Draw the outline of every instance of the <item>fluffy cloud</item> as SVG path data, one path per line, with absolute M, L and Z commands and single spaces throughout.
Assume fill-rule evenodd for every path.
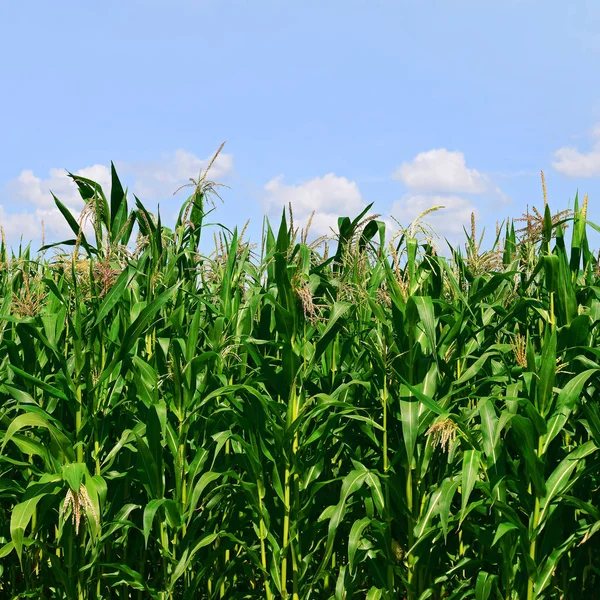
M 50 170 L 48 178 L 44 179 L 37 176 L 30 170 L 23 170 L 19 176 L 8 184 L 8 192 L 23 203 L 39 209 L 52 209 L 55 205 L 50 190 L 66 205 L 71 208 L 82 207 L 83 204 L 76 187 L 65 170 L 55 168 Z M 110 169 L 103 165 L 93 165 L 93 166 L 77 170 L 75 174 L 97 181 L 104 189 L 108 189 L 110 185 Z
M 83 202 L 75 185 L 65 170 L 52 168 L 46 178 L 39 177 L 31 170 L 23 170 L 18 177 L 8 183 L 2 192 L 0 208 L 0 222 L 10 243 L 17 242 L 22 235 L 25 241 L 41 239 L 41 224 L 43 220 L 47 239 L 54 241 L 72 237 L 72 232 L 56 207 L 51 192 L 78 217 L 83 207 Z M 178 187 L 189 182 L 190 177 L 196 178 L 209 164 L 210 158 L 203 159 L 183 150 L 178 150 L 171 154 L 164 154 L 159 159 L 132 163 L 116 163 L 116 169 L 125 184 L 131 181 L 130 189 L 144 201 L 156 201 L 170 198 Z M 110 193 L 111 174 L 109 166 L 97 164 L 77 170 L 73 173 L 100 183 L 108 197 Z M 226 176 L 233 168 L 232 155 L 221 153 L 211 168 L 209 177 L 218 181 Z
M 133 178 L 135 182 L 131 190 L 139 197 L 146 200 L 160 200 L 170 197 L 179 186 L 190 182 L 190 178 L 196 179 L 207 167 L 212 157 L 201 159 L 193 154 L 179 148 L 172 154 L 165 153 L 159 159 L 129 163 L 120 162 L 116 164 L 117 171 Z M 207 178 L 218 181 L 227 176 L 233 169 L 233 158 L 231 154 L 220 153 L 211 168 Z
M 9 243 L 15 243 L 21 239 L 26 243 L 32 241 L 41 242 L 43 230 L 46 242 L 53 242 L 74 237 L 73 233 L 63 216 L 57 208 L 38 209 L 15 212 L 8 212 L 3 205 L 0 205 L 0 224 Z M 71 208 L 72 215 L 79 221 L 80 212 Z M 90 226 L 83 228 L 87 236 L 91 231 Z
M 508 201 L 508 197 L 494 184 L 486 174 L 474 169 L 467 168 L 464 153 L 457 151 L 452 151 L 442 148 L 420 153 L 412 160 L 401 165 L 394 174 L 394 178 L 403 183 L 411 191 L 394 204 L 391 213 L 403 226 L 407 226 L 422 213 L 433 206 L 443 206 L 444 208 L 427 215 L 424 220 L 440 235 L 452 241 L 462 240 L 463 227 L 468 226 L 472 212 L 477 217 L 481 215 L 480 207 L 503 204 Z M 463 194 L 473 195 L 466 199 Z
M 438 234 L 451 238 L 460 238 L 463 233 L 463 226 L 468 228 L 472 212 L 477 218 L 481 213 L 474 203 L 462 197 L 449 195 L 408 195 L 393 204 L 390 214 L 403 226 L 407 227 L 420 215 L 428 209 L 438 205 L 444 207 L 425 216 L 424 221 L 431 226 Z
M 600 177 L 600 124 L 596 124 L 589 134 L 594 140 L 593 146 L 590 152 L 580 152 L 577 148 L 570 146 L 565 146 L 560 148 L 553 153 L 555 159 L 552 163 L 553 167 L 559 172 L 569 177 Z
M 43 179 L 37 176 L 30 170 L 25 170 L 15 179 L 8 183 L 5 195 L 11 204 L 17 204 L 20 210 L 7 212 L 5 204 L 0 211 L 0 223 L 8 240 L 14 242 L 22 237 L 25 242 L 32 240 L 41 240 L 43 223 L 47 241 L 73 237 L 72 231 L 55 205 L 51 192 L 74 214 L 78 220 L 83 203 L 76 186 L 63 169 L 51 169 L 47 178 Z M 110 185 L 110 169 L 103 165 L 94 165 L 76 171 L 74 174 L 97 181 L 108 192 Z
M 293 211 L 295 226 L 304 226 L 313 211 L 316 211 L 311 224 L 311 233 L 318 236 L 330 234 L 332 229 L 337 230 L 337 220 L 339 216 L 350 216 L 357 215 L 366 206 L 356 182 L 330 173 L 322 177 L 318 177 L 298 185 L 285 185 L 282 174 L 268 182 L 264 187 L 264 208 L 268 215 L 276 216 L 291 203 Z
M 419 153 L 412 161 L 402 163 L 394 174 L 394 178 L 400 181 L 409 188 L 423 192 L 472 193 L 483 193 L 489 188 L 489 181 L 487 177 L 476 170 L 467 168 L 464 153 L 457 151 L 452 151 L 442 148 Z
M 15 214 L 6 213 L 4 206 L 0 205 L 0 225 L 3 229 L 5 234 L 10 241 L 19 241 L 21 235 L 26 244 L 31 239 L 40 236 L 40 222 L 34 214 L 21 213 Z
M 411 160 L 403 163 L 392 176 L 409 188 L 409 192 L 394 204 L 389 214 L 397 219 L 403 226 L 407 226 L 422 213 L 433 206 L 440 205 L 446 207 L 428 215 L 425 220 L 441 235 L 455 241 L 461 238 L 464 226 L 469 226 L 471 212 L 480 217 L 482 207 L 505 202 L 509 200 L 487 175 L 474 169 L 467 168 L 464 154 L 458 151 L 452 152 L 443 148 L 422 152 Z M 331 173 L 297 185 L 286 185 L 282 175 L 265 184 L 265 211 L 272 215 L 280 214 L 281 209 L 291 202 L 296 224 L 304 225 L 314 209 L 315 215 L 310 231 L 315 235 L 329 234 L 332 227 L 335 231 L 339 215 L 357 215 L 366 205 L 356 182 Z M 396 228 L 395 222 L 383 216 L 391 230 Z

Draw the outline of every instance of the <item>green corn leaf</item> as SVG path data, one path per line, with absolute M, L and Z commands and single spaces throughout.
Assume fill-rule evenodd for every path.
M 68 398 L 62 391 L 55 387 L 30 374 L 14 365 L 9 365 L 10 369 L 24 379 L 32 383 L 37 387 L 62 400 L 68 400 Z
M 543 475 L 543 465 L 537 455 L 535 448 L 534 430 L 530 421 L 521 415 L 514 415 L 511 420 L 511 430 L 515 435 L 517 448 L 525 462 L 527 475 L 532 481 L 537 496 L 541 497 L 545 496 L 546 490 Z
M 350 531 L 348 543 L 348 562 L 351 574 L 354 570 L 354 563 L 359 544 L 362 538 L 364 530 L 370 525 L 372 519 L 365 517 L 354 522 Z
M 173 589 L 174 585 L 186 571 L 190 563 L 199 550 L 215 543 L 219 537 L 219 533 L 207 533 L 200 538 L 192 548 L 186 548 L 183 553 L 170 579 L 170 589 Z
M 25 531 L 29 525 L 40 500 L 49 495 L 54 496 L 63 487 L 59 477 L 45 476 L 39 482 L 29 486 L 25 493 L 23 500 L 15 506 L 12 512 L 10 522 L 10 536 L 21 565 Z
M 154 520 L 157 512 L 164 504 L 167 501 L 164 497 L 159 499 L 154 499 L 149 501 L 144 510 L 143 517 L 143 532 L 145 543 L 146 549 L 148 546 L 148 541 L 151 531 Z
M 121 234 L 127 219 L 127 197 L 117 174 L 113 163 L 111 161 L 111 183 L 110 206 L 110 236 L 112 244 L 120 242 L 116 237 Z
M 125 332 L 120 346 L 118 355 L 119 359 L 126 355 L 132 348 L 139 337 L 162 307 L 171 299 L 180 286 L 179 282 L 162 293 L 140 312 L 139 316 L 135 320 Z
M 464 452 L 463 458 L 462 479 L 461 522 L 461 524 L 465 516 L 469 498 L 478 478 L 479 472 L 479 466 L 481 458 L 481 451 L 471 449 Z
M 122 272 L 105 297 L 101 305 L 94 323 L 95 327 L 106 317 L 119 301 L 122 297 L 134 274 L 134 269 L 129 267 Z
M 452 502 L 455 494 L 461 484 L 461 481 L 458 477 L 453 479 L 445 479 L 441 485 L 439 507 L 440 522 L 444 536 L 446 537 L 449 531 L 449 518 L 450 518 Z
M 570 452 L 559 464 L 547 479 L 545 487 L 546 493 L 540 502 L 540 512 L 539 523 L 543 524 L 549 512 L 550 507 L 552 503 L 568 486 L 572 475 L 578 465 L 579 461 L 594 453 L 598 448 L 593 441 L 588 441 Z
M 477 576 L 475 590 L 475 600 L 488 600 L 490 596 L 493 589 L 496 578 L 496 576 L 484 571 L 480 571 Z
M 87 469 L 86 464 L 74 462 L 62 466 L 62 474 L 64 479 L 68 484 L 70 488 L 73 492 L 78 492 L 83 483 L 84 477 L 87 473 Z
M 556 370 L 556 355 L 557 339 L 556 332 L 554 328 L 547 327 L 542 352 L 540 369 L 539 370 L 539 378 L 537 386 L 537 408 L 542 415 L 546 414 L 552 395 Z
M 198 480 L 195 485 L 192 492 L 189 503 L 187 507 L 188 519 L 190 519 L 197 508 L 199 500 L 207 486 L 214 482 L 225 478 L 234 476 L 233 471 L 228 471 L 221 473 L 212 471 L 203 474 Z
M 554 572 L 560 560 L 569 549 L 573 547 L 577 540 L 577 536 L 573 534 L 555 548 L 544 562 L 539 570 L 534 582 L 534 592 L 537 597 L 541 597 L 542 593 L 550 583 Z
M 497 432 L 498 428 L 498 419 L 492 401 L 488 398 L 482 398 L 478 403 L 478 409 L 481 420 L 482 440 L 485 454 L 490 461 L 492 466 L 497 463 L 499 451 L 498 448 Z
M 408 464 L 412 468 L 415 462 L 415 450 L 419 425 L 419 404 L 416 399 L 410 400 L 404 400 L 400 399 L 400 409 L 402 424 L 402 431 L 405 445 Z M 409 397 L 410 393 L 406 385 L 404 397 Z
M 3 452 L 6 445 L 16 433 L 27 427 L 40 427 L 46 429 L 49 433 L 51 438 L 56 445 L 60 452 L 60 455 L 70 461 L 74 461 L 75 457 L 73 448 L 71 443 L 65 435 L 53 425 L 50 422 L 47 418 L 40 414 L 34 413 L 27 413 L 15 417 L 11 422 L 4 435 L 0 449 L 0 453 Z
M 367 472 L 354 470 L 343 479 L 339 503 L 332 508 L 331 515 L 326 517 L 329 519 L 328 533 L 324 557 L 318 572 L 323 570 L 330 557 L 333 550 L 333 545 L 337 530 L 347 509 L 347 503 L 351 495 L 361 488 L 367 476 Z
M 153 455 L 144 439 L 139 436 L 136 432 L 133 432 L 136 440 L 136 445 L 138 453 L 138 472 L 141 480 L 151 499 L 161 499 L 163 494 L 163 489 L 162 476 L 159 471 Z
M 416 526 L 414 531 L 415 539 L 418 540 L 423 537 L 427 531 L 433 516 L 440 510 L 440 500 L 442 493 L 446 490 L 440 485 L 433 493 L 430 497 L 426 510 Z
M 508 532 L 513 531 L 517 531 L 519 530 L 518 526 L 513 523 L 506 521 L 499 524 L 492 542 L 492 547 L 496 545 L 500 539 L 502 539 Z
M 76 239 L 80 241 L 81 246 L 89 252 L 97 251 L 89 245 L 85 235 L 81 230 L 81 228 L 79 224 L 72 215 L 70 211 L 57 197 L 52 194 L 55 204 L 67 222 L 69 226 L 75 235 Z M 42 250 L 52 247 L 52 245 L 48 246 L 45 246 Z M 73 240 L 73 246 L 77 241 Z M 65 244 L 65 242 L 60 242 L 60 244 Z
M 593 374 L 597 373 L 599 369 L 588 369 L 572 378 L 559 393 L 556 402 L 554 412 L 548 421 L 547 433 L 544 437 L 542 453 L 545 453 L 548 449 L 550 443 L 560 432 L 566 424 L 573 409 L 580 397 L 583 388 Z

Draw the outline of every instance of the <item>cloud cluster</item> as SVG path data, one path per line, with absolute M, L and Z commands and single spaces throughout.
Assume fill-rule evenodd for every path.
M 487 175 L 467 166 L 463 152 L 439 148 L 417 154 L 412 160 L 402 163 L 391 177 L 407 187 L 407 193 L 393 205 L 389 214 L 405 227 L 431 206 L 442 205 L 444 209 L 428 215 L 426 220 L 441 235 L 456 240 L 462 238 L 463 226 L 469 224 L 471 213 L 478 217 L 481 212 L 477 204 L 484 199 L 504 202 L 506 198 L 499 188 L 495 186 Z M 282 175 L 268 182 L 264 187 L 264 206 L 266 213 L 275 216 L 291 201 L 293 208 L 295 223 L 305 224 L 311 213 L 315 211 L 311 229 L 312 235 L 324 235 L 336 230 L 338 216 L 358 214 L 366 205 L 357 183 L 346 178 L 330 173 L 296 185 L 285 184 Z M 389 224 L 394 225 L 394 220 L 382 217 Z
M 187 151 L 180 149 L 171 154 L 166 153 L 156 160 L 143 161 L 127 163 L 119 162 L 115 165 L 119 173 L 131 177 L 134 181 L 132 192 L 139 197 L 151 201 L 157 201 L 171 196 L 180 185 L 190 182 L 190 178 L 197 179 L 209 164 L 211 157 L 202 159 Z M 233 155 L 224 153 L 220 153 L 210 169 L 208 178 L 219 181 L 228 175 L 233 169 Z
M 62 239 L 72 237 L 72 232 L 54 202 L 52 193 L 66 206 L 68 207 L 77 219 L 84 204 L 75 185 L 65 170 L 55 168 L 50 170 L 48 178 L 43 179 L 37 176 L 30 170 L 23 170 L 18 177 L 7 184 L 5 196 L 12 205 L 18 206 L 18 211 L 7 211 L 5 206 L 0 205 L 0 223 L 8 240 L 14 242 L 22 236 L 23 241 L 40 240 L 43 222 L 47 239 Z M 74 174 L 97 181 L 105 190 L 109 191 L 110 181 L 110 169 L 103 165 L 94 165 L 76 171 Z
M 332 229 L 337 231 L 337 218 L 342 215 L 353 215 L 359 213 L 364 208 L 365 204 L 357 183 L 330 173 L 322 177 L 317 177 L 299 185 L 285 185 L 283 175 L 278 176 L 267 183 L 264 187 L 264 207 L 267 214 L 275 216 L 291 203 L 294 217 L 294 226 L 305 227 L 312 212 L 316 211 L 311 223 L 311 233 L 317 237 L 330 234 Z
M 41 219 L 38 219 L 36 215 L 29 213 L 21 213 L 13 214 L 7 213 L 3 206 L 0 204 L 0 225 L 4 230 L 9 242 L 18 242 L 21 236 L 25 243 L 32 239 L 40 237 L 40 229 Z
M 391 215 L 404 226 L 407 226 L 426 210 L 434 206 L 445 207 L 426 216 L 426 220 L 438 234 L 454 242 L 462 241 L 463 228 L 468 225 L 472 213 L 477 219 L 481 214 L 480 206 L 491 201 L 497 204 L 506 202 L 507 198 L 499 188 L 493 184 L 488 175 L 467 166 L 464 154 L 459 151 L 450 151 L 444 148 L 439 148 L 420 153 L 411 161 L 403 163 L 394 173 L 394 177 L 408 188 L 408 192 L 392 206 Z
M 440 235 L 456 239 L 461 236 L 464 225 L 468 224 L 471 213 L 480 214 L 478 204 L 485 198 L 505 199 L 486 174 L 468 166 L 462 152 L 438 148 L 419 153 L 412 160 L 403 162 L 390 177 L 405 186 L 406 194 L 392 204 L 390 215 L 406 226 L 431 206 L 440 205 L 446 208 L 426 216 L 427 220 Z M 73 237 L 65 221 L 55 206 L 50 190 L 78 217 L 83 205 L 75 185 L 62 169 L 52 169 L 44 179 L 27 169 L 6 186 L 4 197 L 17 204 L 18 209 L 8 210 L 8 206 L 0 204 L 0 222 L 9 240 L 14 243 L 22 235 L 25 240 L 40 239 L 43 220 L 48 241 Z M 358 215 L 367 204 L 356 181 L 331 173 L 299 183 L 286 183 L 283 174 L 268 181 L 263 188 L 263 207 L 266 214 L 276 219 L 292 203 L 295 226 L 304 227 L 314 210 L 311 228 L 311 238 L 336 232 L 338 217 L 346 215 Z M 118 173 L 130 190 L 144 201 L 155 202 L 169 199 L 175 190 L 205 170 L 210 160 L 180 149 L 152 160 L 116 163 Z M 105 165 L 93 165 L 74 172 L 100 183 L 106 193 L 110 194 L 110 168 Z M 221 153 L 211 168 L 210 177 L 222 181 L 233 169 L 233 156 Z M 389 224 L 394 221 L 383 216 Z
M 476 170 L 467 168 L 464 153 L 456 151 L 449 151 L 444 148 L 439 148 L 420 153 L 412 161 L 402 163 L 394 174 L 394 178 L 400 181 L 411 190 L 427 192 L 460 193 L 484 193 L 490 185 L 488 178 Z
M 572 146 L 563 146 L 554 152 L 554 160 L 552 164 L 557 171 L 569 177 L 579 177 L 583 178 L 600 177 L 600 124 L 597 124 L 590 133 L 593 140 L 593 144 L 592 149 L 588 152 L 582 152 Z
M 79 218 L 83 203 L 76 187 L 64 169 L 52 168 L 46 178 L 37 176 L 32 170 L 23 170 L 18 177 L 8 183 L 2 194 L 5 203 L 0 205 L 0 223 L 9 242 L 15 243 L 21 236 L 25 241 L 41 239 L 41 225 L 43 221 L 47 240 L 58 240 L 72 237 L 72 233 L 64 218 L 56 207 L 51 192 Z M 178 187 L 189 182 L 189 178 L 196 178 L 208 165 L 211 157 L 202 159 L 189 152 L 180 149 L 171 154 L 167 153 L 154 160 L 116 163 L 117 172 L 124 183 L 131 182 L 130 189 L 144 201 L 155 202 L 170 198 Z M 100 183 L 108 197 L 110 193 L 111 174 L 109 166 L 97 164 L 77 170 L 73 173 Z M 227 176 L 233 169 L 233 156 L 222 152 L 211 167 L 210 177 L 219 180 Z
M 425 221 L 439 234 L 451 238 L 462 237 L 463 229 L 470 221 L 470 217 L 472 213 L 479 218 L 480 212 L 477 206 L 469 200 L 455 195 L 409 195 L 394 203 L 390 212 L 393 217 L 404 226 L 407 226 L 428 209 L 438 205 L 443 208 L 427 215 Z

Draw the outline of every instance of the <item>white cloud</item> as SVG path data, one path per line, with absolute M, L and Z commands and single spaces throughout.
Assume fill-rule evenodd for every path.
M 321 177 L 317 177 L 302 184 L 296 185 L 288 185 L 283 182 L 283 175 L 274 178 L 265 185 L 264 207 L 267 214 L 278 216 L 283 208 L 287 208 L 288 204 L 292 204 L 295 226 L 304 226 L 313 211 L 315 211 L 310 230 L 313 235 L 321 236 L 331 233 L 331 228 L 337 230 L 337 219 L 341 216 L 356 216 L 364 209 L 365 204 L 357 183 L 331 173 Z
M 442 237 L 460 239 L 463 233 L 463 226 L 469 228 L 471 213 L 475 214 L 476 218 L 480 217 L 480 212 L 475 204 L 469 200 L 458 196 L 448 195 L 408 195 L 393 204 L 390 214 L 403 226 L 407 227 L 420 215 L 429 208 L 436 206 L 443 206 L 443 208 L 424 216 L 424 221 L 433 227 L 436 233 Z
M 49 178 L 43 179 L 37 176 L 30 170 L 23 170 L 17 178 L 9 183 L 7 188 L 12 197 L 20 199 L 24 203 L 40 209 L 49 209 L 56 206 L 50 192 L 54 193 L 61 202 L 70 208 L 82 207 L 83 203 L 75 185 L 70 178 L 65 170 L 54 168 L 49 171 Z M 106 190 L 110 185 L 110 170 L 105 165 L 95 165 L 78 170 L 73 173 L 96 181 Z
M 390 212 L 403 226 L 407 226 L 426 210 L 434 206 L 443 206 L 444 208 L 426 215 L 424 219 L 440 237 L 446 238 L 453 243 L 462 242 L 464 238 L 463 227 L 469 229 L 471 213 L 477 218 L 481 217 L 481 209 L 496 208 L 511 200 L 499 187 L 494 184 L 488 175 L 475 169 L 467 168 L 464 154 L 459 151 L 448 151 L 445 147 L 420 153 L 412 160 L 404 163 L 394 172 L 394 177 L 410 189 L 409 193 L 395 203 Z M 462 194 L 474 195 L 466 198 Z
M 559 172 L 569 177 L 600 177 L 600 122 L 591 129 L 590 135 L 594 140 L 593 146 L 590 152 L 581 152 L 576 148 L 572 146 L 565 146 L 560 148 L 553 153 L 555 159 L 552 163 L 553 167 Z
M 165 153 L 160 158 L 155 160 L 126 163 L 121 162 L 116 164 L 117 172 L 131 176 L 135 181 L 131 190 L 141 199 L 150 200 L 161 200 L 171 197 L 178 187 L 184 184 L 190 183 L 190 178 L 196 179 L 207 167 L 212 157 L 201 159 L 193 154 L 179 148 L 173 154 Z M 233 158 L 231 154 L 220 153 L 208 173 L 207 178 L 218 182 L 229 174 L 233 169 Z
M 75 185 L 65 170 L 54 168 L 49 171 L 49 176 L 44 179 L 37 176 L 30 170 L 23 170 L 18 177 L 7 184 L 5 197 L 13 206 L 17 205 L 19 210 L 8 211 L 7 202 L 0 208 L 0 223 L 9 242 L 16 242 L 22 237 L 25 242 L 32 240 L 41 241 L 43 221 L 46 241 L 57 241 L 73 237 L 73 233 L 55 204 L 51 192 L 73 213 L 77 220 L 84 205 Z M 74 174 L 97 181 L 107 193 L 110 187 L 110 169 L 103 165 L 95 165 L 74 171 Z
M 72 239 L 75 235 L 58 209 L 38 209 L 34 211 L 7 212 L 4 206 L 0 205 L 0 225 L 3 229 L 9 243 L 15 243 L 21 239 L 26 243 L 32 241 L 36 243 L 41 242 L 43 236 L 46 243 L 54 242 L 66 239 Z M 81 213 L 72 210 L 73 215 L 77 221 Z M 85 226 L 84 230 L 88 236 L 92 230 Z
M 64 169 L 52 168 L 45 178 L 39 177 L 31 170 L 23 170 L 18 177 L 8 183 L 0 198 L 0 224 L 10 242 L 17 242 L 22 235 L 24 240 L 41 240 L 41 222 L 44 221 L 46 241 L 54 241 L 74 237 L 64 218 L 56 207 L 51 192 L 70 210 L 77 220 L 83 206 L 83 202 L 74 183 Z M 172 153 L 165 153 L 159 159 L 132 163 L 117 163 L 116 168 L 124 186 L 130 181 L 132 191 L 144 202 L 170 199 L 174 191 L 181 185 L 187 183 L 207 167 L 211 158 L 201 159 L 189 152 L 180 149 Z M 77 170 L 73 173 L 92 180 L 101 185 L 105 193 L 109 198 L 111 183 L 110 167 L 97 164 Z M 221 153 L 209 171 L 209 178 L 219 181 L 233 169 L 233 155 Z
M 26 244 L 32 238 L 39 236 L 40 228 L 40 221 L 36 220 L 35 214 L 23 213 L 11 214 L 6 212 L 4 206 L 0 205 L 0 224 L 8 240 L 17 241 L 22 237 Z
M 7 212 L 4 206 L 0 205 L 0 225 L 3 229 L 9 243 L 14 243 L 22 239 L 26 244 L 30 241 L 41 242 L 42 236 L 42 223 L 46 243 L 74 238 L 74 234 L 61 213 L 57 208 L 40 209 L 15 212 Z M 70 210 L 77 221 L 80 215 L 80 211 Z M 88 226 L 84 230 L 88 236 L 91 231 Z
M 412 161 L 402 163 L 392 176 L 411 189 L 426 192 L 465 193 L 483 193 L 489 188 L 490 183 L 487 177 L 475 169 L 467 169 L 463 152 L 455 151 L 449 151 L 444 148 L 439 148 L 420 153 Z

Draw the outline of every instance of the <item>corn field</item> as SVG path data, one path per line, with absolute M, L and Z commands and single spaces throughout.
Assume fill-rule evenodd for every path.
M 0 598 L 131 599 L 446 599 L 600 599 L 600 506 L 600 407 L 600 264 L 588 245 L 587 200 L 555 214 L 547 206 L 500 226 L 492 249 L 484 251 L 474 223 L 463 247 L 440 252 L 422 218 L 393 235 L 377 217 L 340 218 L 336 239 L 310 241 L 308 230 L 296 230 L 291 213 L 284 213 L 278 228 L 265 221 L 261 243 L 250 244 L 241 232 L 212 227 L 204 222 L 219 186 L 201 177 L 170 230 L 136 198 L 130 201 L 113 167 L 110 197 L 94 181 L 72 175 L 86 206 L 79 220 L 55 197 L 74 237 L 34 254 L 28 246 L 13 252 L 3 240 L 0 255 Z M 208 234 L 215 235 L 215 252 L 202 252 Z

